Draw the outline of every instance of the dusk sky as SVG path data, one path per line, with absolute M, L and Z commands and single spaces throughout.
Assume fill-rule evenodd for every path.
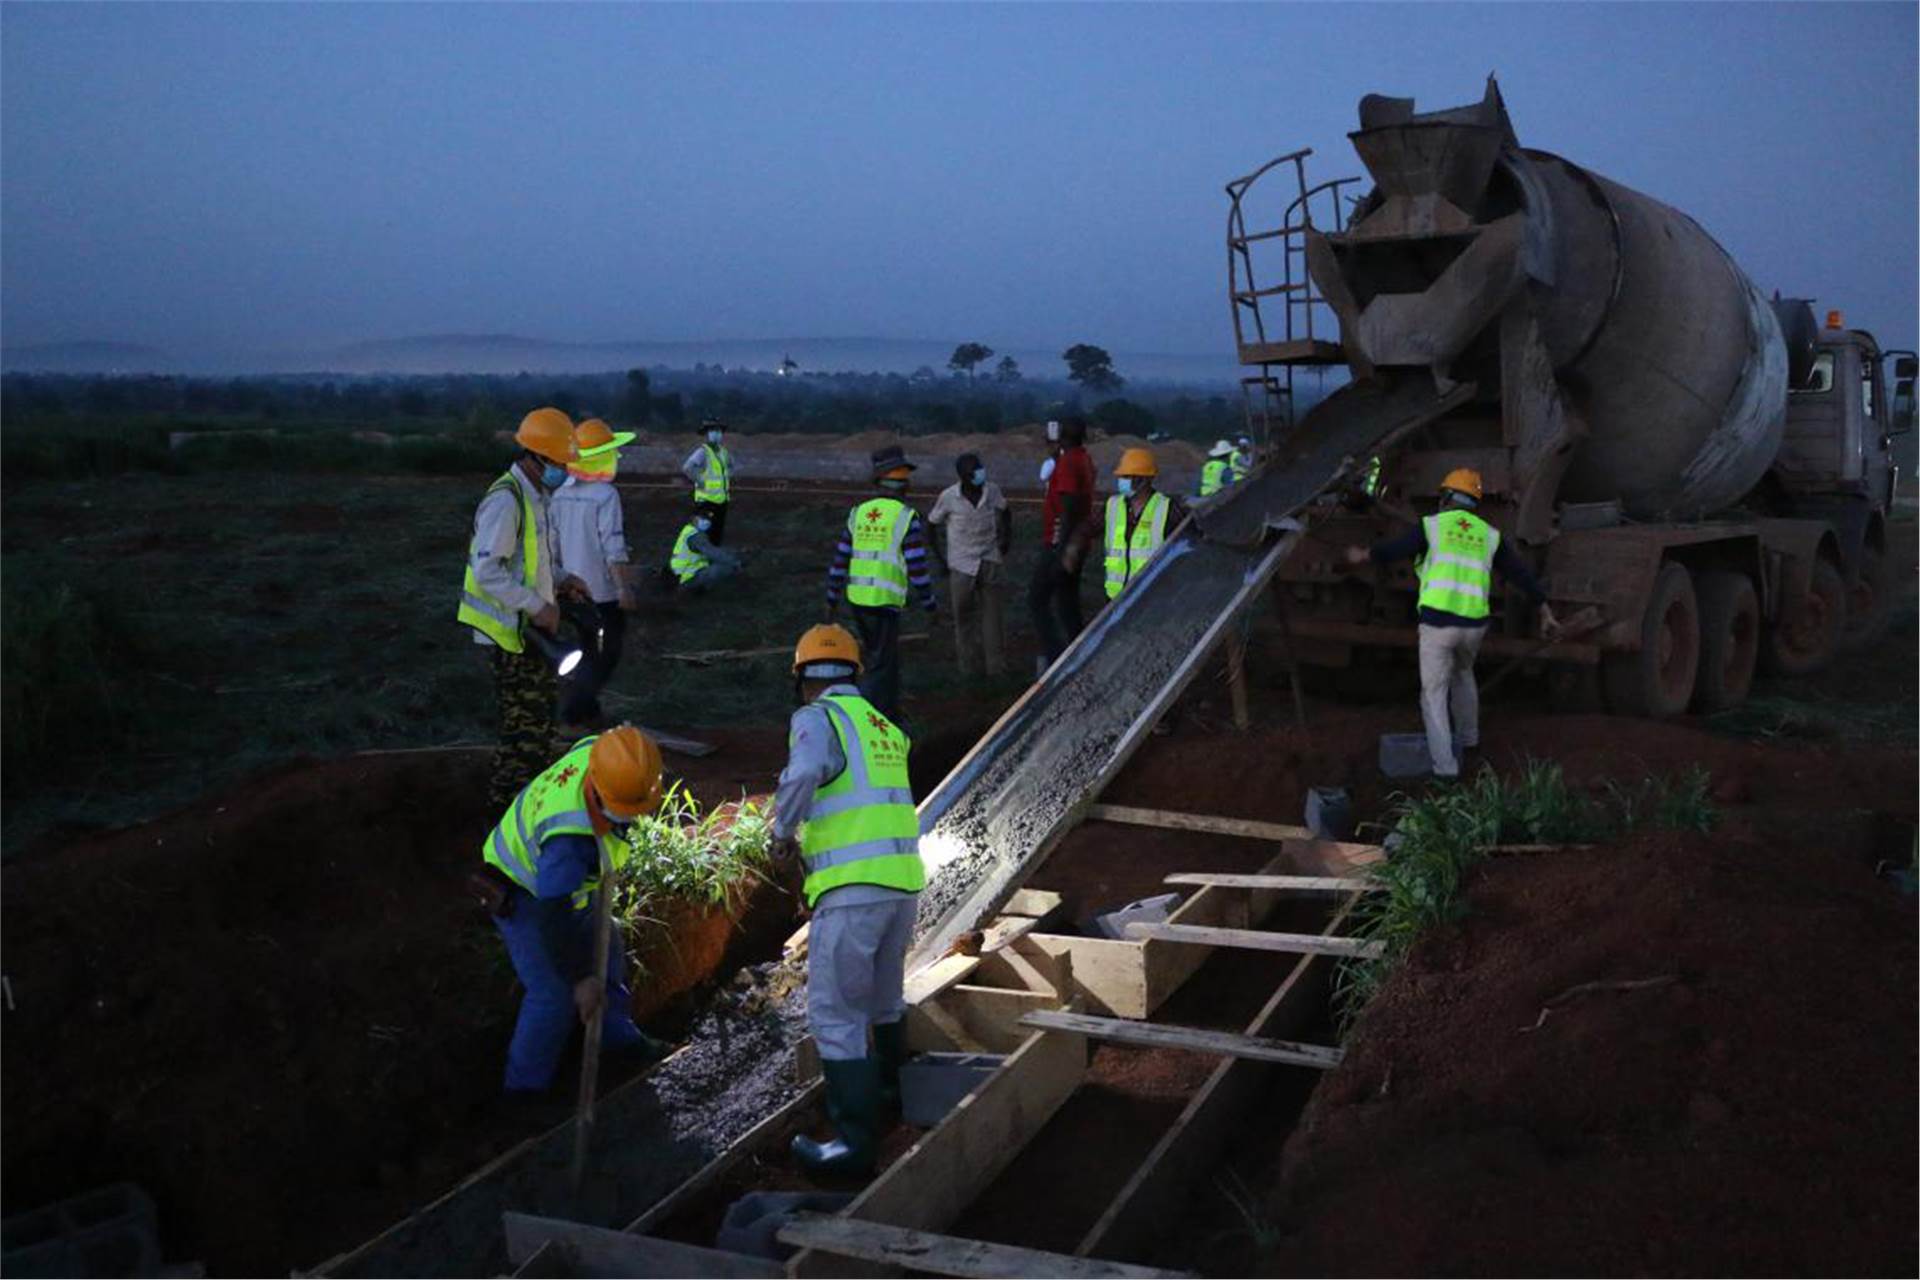
M 1913 4 L 1174 5 L 133 5 L 6 3 L 0 10 L 0 323 L 7 344 L 109 339 L 200 352 L 287 350 L 429 333 L 506 333 L 568 341 L 860 336 L 983 341 L 1000 348 L 1092 341 L 1121 352 L 1229 352 L 1222 184 L 1280 152 L 1310 144 L 1319 177 L 1360 171 L 1346 138 L 1364 92 L 1416 96 L 1423 110 L 1476 100 L 1495 71 L 1523 143 L 1556 152 L 1691 213 L 1765 289 L 1814 296 L 1897 347 L 1916 341 L 1916 8 Z

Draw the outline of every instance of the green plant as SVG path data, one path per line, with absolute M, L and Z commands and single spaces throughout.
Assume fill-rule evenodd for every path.
M 764 808 L 744 799 L 733 806 L 720 806 L 703 813 L 699 802 L 678 783 L 669 788 L 655 813 L 634 823 L 630 829 L 631 857 L 616 879 L 615 911 L 632 925 L 652 918 L 647 912 L 662 900 L 673 899 L 727 906 L 748 880 L 765 877 L 772 827 Z
M 1262 1211 L 1258 1198 L 1237 1171 L 1230 1170 L 1215 1184 L 1240 1221 L 1240 1227 L 1219 1233 L 1219 1239 L 1239 1236 L 1247 1238 L 1258 1255 L 1263 1258 L 1274 1254 L 1285 1239 L 1286 1231 Z

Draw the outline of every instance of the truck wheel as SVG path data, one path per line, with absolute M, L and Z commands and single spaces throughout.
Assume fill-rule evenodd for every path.
M 1845 618 L 1847 591 L 1841 572 L 1833 562 L 1823 557 L 1815 562 L 1809 591 L 1797 600 L 1786 601 L 1773 625 L 1764 631 L 1761 655 L 1765 668 L 1772 673 L 1788 676 L 1811 675 L 1825 668 L 1835 655 Z
M 1741 704 L 1749 693 L 1758 658 L 1761 624 L 1758 595 L 1749 576 L 1732 572 L 1702 572 L 1696 582 L 1700 617 L 1701 649 L 1694 701 L 1696 709 L 1703 713 L 1728 710 Z
M 1889 562 L 1883 549 L 1869 545 L 1863 547 L 1856 583 L 1848 590 L 1846 616 L 1839 645 L 1845 650 L 1861 650 L 1877 644 L 1886 634 L 1891 620 L 1892 586 Z
M 1657 575 L 1642 621 L 1639 651 L 1609 655 L 1604 661 L 1602 674 L 1610 707 L 1617 713 L 1655 718 L 1671 717 L 1685 711 L 1692 697 L 1701 655 L 1699 610 L 1691 576 L 1683 564 L 1666 563 Z

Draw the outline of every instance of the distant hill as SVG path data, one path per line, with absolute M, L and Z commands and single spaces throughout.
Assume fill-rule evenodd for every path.
M 787 357 L 804 371 L 910 373 L 925 365 L 942 374 L 958 340 L 858 338 L 784 338 L 694 341 L 560 342 L 509 334 L 444 334 L 366 341 L 321 350 L 186 355 L 130 344 L 99 341 L 0 348 L 0 366 L 9 371 L 83 372 L 167 372 L 228 375 L 255 373 L 335 372 L 344 374 L 533 373 L 595 373 L 634 367 L 692 368 L 696 363 L 772 371 Z M 1236 374 L 1229 343 L 1223 340 L 1219 355 L 1113 352 L 1117 370 L 1131 380 L 1231 385 Z M 1012 355 L 1028 376 L 1063 377 L 1060 348 L 998 350 L 980 371 L 984 376 L 1003 355 Z
M 0 367 L 10 372 L 84 373 L 177 372 L 177 361 L 168 353 L 153 346 L 109 341 L 76 342 L 0 346 Z

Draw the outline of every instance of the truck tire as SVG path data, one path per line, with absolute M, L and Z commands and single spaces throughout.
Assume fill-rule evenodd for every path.
M 1686 564 L 1663 564 L 1647 598 L 1647 608 L 1640 619 L 1640 650 L 1607 655 L 1598 672 L 1607 690 L 1607 706 L 1620 716 L 1646 716 L 1656 721 L 1680 714 L 1693 699 L 1693 676 L 1699 672 L 1699 601 L 1693 597 L 1693 576 L 1686 571 Z
M 1683 713 L 1692 699 L 1701 653 L 1700 614 L 1691 576 L 1683 564 L 1667 562 L 1657 575 L 1643 617 L 1638 651 L 1609 655 L 1603 662 L 1602 674 L 1610 707 L 1615 713 L 1662 719 Z
M 1729 710 L 1743 703 L 1750 690 L 1758 659 L 1762 622 L 1758 596 L 1751 579 L 1743 573 L 1723 572 L 1702 572 L 1695 581 L 1700 616 L 1701 648 L 1694 700 L 1695 709 L 1703 713 Z
M 1783 603 L 1781 613 L 1764 632 L 1761 654 L 1763 667 L 1772 674 L 1797 677 L 1814 674 L 1824 669 L 1835 656 L 1845 618 L 1847 590 L 1841 572 L 1831 560 L 1823 558 L 1815 562 L 1809 591 L 1801 598 Z
M 1855 583 L 1848 591 L 1846 616 L 1839 643 L 1843 650 L 1856 651 L 1872 647 L 1886 636 L 1891 620 L 1893 591 L 1889 561 L 1883 549 L 1867 544 L 1862 549 L 1859 569 Z

